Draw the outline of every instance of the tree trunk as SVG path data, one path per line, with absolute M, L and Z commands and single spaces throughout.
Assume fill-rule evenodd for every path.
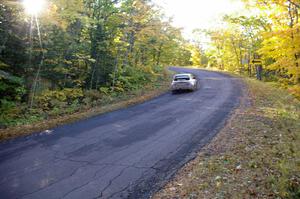
M 158 66 L 160 64 L 160 60 L 162 48 L 163 44 L 161 43 L 157 52 L 156 61 L 156 65 Z

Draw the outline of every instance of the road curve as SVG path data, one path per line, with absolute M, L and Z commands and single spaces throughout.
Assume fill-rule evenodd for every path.
M 4 199 L 21 198 L 51 199 L 64 198 L 76 199 L 103 198 L 148 198 L 185 163 L 195 156 L 196 152 L 204 145 L 209 142 L 222 126 L 230 113 L 239 103 L 243 84 L 238 79 L 214 72 L 192 69 L 172 68 L 179 72 L 192 72 L 198 76 L 200 85 L 198 91 L 173 95 L 169 92 L 142 104 L 98 116 L 68 125 L 61 126 L 52 130 L 0 143 L 0 198 Z

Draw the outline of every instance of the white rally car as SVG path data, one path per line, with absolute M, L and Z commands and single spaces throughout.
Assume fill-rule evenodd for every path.
M 186 90 L 195 91 L 197 88 L 197 78 L 192 74 L 187 73 L 185 74 L 178 74 L 174 75 L 173 80 L 171 85 L 171 89 L 173 93 L 180 90 Z

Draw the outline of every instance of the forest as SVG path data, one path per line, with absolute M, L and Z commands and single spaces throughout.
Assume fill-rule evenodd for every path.
M 155 82 L 165 77 L 165 66 L 176 65 L 190 65 L 190 59 L 191 53 L 188 49 L 186 40 L 182 37 L 180 29 L 172 26 L 170 20 L 163 16 L 162 12 L 149 0 L 55 0 L 47 2 L 47 10 L 42 13 L 27 13 L 20 1 L 8 0 L 0 3 L 0 123 L 2 128 L 18 124 L 31 123 L 37 120 L 47 119 L 52 116 L 76 112 L 81 105 L 96 106 L 99 99 L 109 96 L 117 96 L 125 92 L 142 88 L 146 84 Z
M 11 0 L 3 0 L 0 5 L 0 128 L 30 123 L 58 115 L 70 114 L 79 111 L 83 107 L 92 107 L 101 104 L 101 99 L 116 97 L 130 91 L 141 89 L 148 84 L 153 84 L 167 78 L 166 66 L 187 66 L 192 65 L 204 68 L 215 68 L 268 81 L 278 82 L 300 99 L 300 33 L 299 16 L 300 0 L 242 0 L 251 14 L 241 13 L 223 16 L 222 25 L 216 28 L 194 30 L 195 39 L 189 41 L 182 35 L 182 29 L 174 26 L 172 22 L 152 0 L 55 0 L 47 1 L 46 9 L 40 13 L 31 13 L 23 6 L 21 1 Z M 202 36 L 210 38 L 209 47 L 205 49 L 201 40 L 196 40 Z
M 196 35 L 206 34 L 211 38 L 210 48 L 206 51 L 206 55 L 209 61 L 208 66 L 250 76 L 257 76 L 257 78 L 267 81 L 279 82 L 284 87 L 290 90 L 290 92 L 300 98 L 300 31 L 299 16 L 300 0 L 244 0 L 245 5 L 253 14 L 241 13 L 223 16 L 222 26 L 218 28 L 206 30 L 195 30 Z

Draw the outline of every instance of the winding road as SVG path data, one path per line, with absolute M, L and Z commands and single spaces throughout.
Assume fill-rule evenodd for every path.
M 147 102 L 124 109 L 101 115 L 68 125 L 61 126 L 51 130 L 7 141 L 0 143 L 0 199 L 26 198 L 47 199 L 68 198 L 72 199 L 109 198 L 148 198 L 173 176 L 177 170 L 194 157 L 199 150 L 212 139 L 224 124 L 232 111 L 239 103 L 243 85 L 239 79 L 215 72 L 202 70 L 179 68 L 171 68 L 178 72 L 191 72 L 198 76 L 199 88 L 196 92 L 183 93 L 174 95 L 169 92 Z

